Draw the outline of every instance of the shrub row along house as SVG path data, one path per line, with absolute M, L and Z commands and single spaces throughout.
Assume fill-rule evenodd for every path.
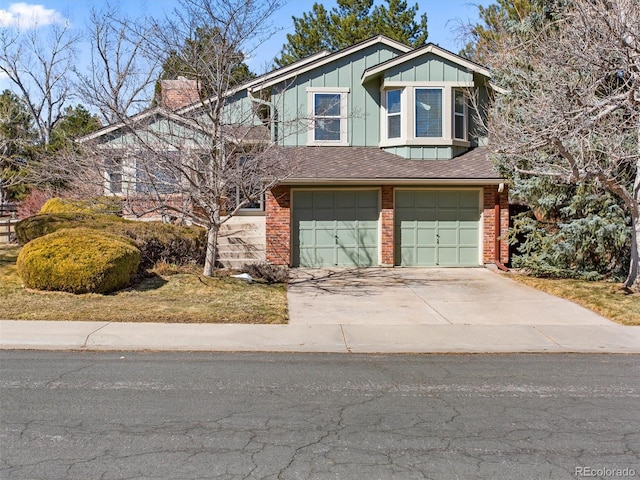
M 264 172 L 255 191 L 264 195 L 252 197 L 236 183 L 228 182 L 225 207 L 236 214 L 223 228 L 219 257 L 223 264 L 232 265 L 234 256 L 239 260 L 265 260 L 273 264 L 308 267 L 357 266 L 473 266 L 508 261 L 508 246 L 498 238 L 509 227 L 507 189 L 487 156 L 486 139 L 477 135 L 475 115 L 488 100 L 490 71 L 431 43 L 415 50 L 381 35 L 334 53 L 322 52 L 239 85 L 225 97 L 225 114 L 220 131 L 241 166 L 251 158 L 249 146 L 263 145 L 260 151 L 275 158 L 272 169 L 287 159 L 287 174 Z M 192 89 L 191 93 L 164 91 L 164 104 L 118 124 L 110 125 L 81 140 L 97 142 L 103 152 L 128 149 L 129 153 L 109 162 L 107 185 L 110 192 L 125 196 L 172 193 L 168 190 L 146 191 L 140 180 L 153 175 L 166 181 L 172 174 L 163 172 L 160 166 L 151 174 L 141 161 L 146 154 L 135 148 L 136 143 L 153 143 L 143 131 L 153 130 L 156 135 L 179 136 L 197 156 L 197 145 L 208 133 L 184 115 L 198 110 L 206 101 L 197 101 L 197 84 L 183 79 L 176 81 Z M 152 156 L 179 155 L 180 149 L 157 149 Z M 250 201 L 238 202 L 243 193 Z M 237 251 L 225 250 L 225 243 Z

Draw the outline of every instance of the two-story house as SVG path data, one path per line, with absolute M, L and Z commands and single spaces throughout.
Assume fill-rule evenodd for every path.
M 272 119 L 270 140 L 293 153 L 299 160 L 292 174 L 244 212 L 240 221 L 256 225 L 253 241 L 257 256 L 275 264 L 305 267 L 357 266 L 473 266 L 508 261 L 508 246 L 498 238 L 508 228 L 508 204 L 506 187 L 487 156 L 486 139 L 478 136 L 475 117 L 488 98 L 490 71 L 431 43 L 415 50 L 381 35 L 334 53 L 322 52 L 243 84 L 234 91 L 230 101 L 246 102 L 259 97 Z M 302 116 L 306 119 L 304 127 L 287 130 L 288 121 Z M 118 127 L 113 126 L 96 133 L 93 139 Z

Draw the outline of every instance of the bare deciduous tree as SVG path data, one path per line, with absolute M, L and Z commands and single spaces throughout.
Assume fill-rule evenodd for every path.
M 632 220 L 632 258 L 625 287 L 639 290 L 640 232 L 640 6 L 637 0 L 572 0 L 571 5 L 540 31 L 521 36 L 516 33 L 504 38 L 491 62 L 495 66 L 494 79 L 505 91 L 497 95 L 489 116 L 488 127 L 490 142 L 502 167 L 526 175 L 547 175 L 569 183 L 594 181 L 623 200 Z
M 67 22 L 63 25 L 57 24 L 26 29 L 7 27 L 0 28 L 0 72 L 5 74 L 21 94 L 32 116 L 40 144 L 45 145 L 49 144 L 54 126 L 61 116 L 65 104 L 71 93 L 70 73 L 74 62 L 76 45 L 80 37 L 71 28 Z
M 161 60 L 157 53 L 148 51 L 149 40 L 156 26 L 146 21 L 133 21 L 124 16 L 113 6 L 107 5 L 104 10 L 92 9 L 87 28 L 87 34 L 90 45 L 90 62 L 88 68 L 74 69 L 78 79 L 75 86 L 76 94 L 88 105 L 97 109 L 106 123 L 114 123 L 149 106 L 153 93 L 153 87 L 158 77 Z

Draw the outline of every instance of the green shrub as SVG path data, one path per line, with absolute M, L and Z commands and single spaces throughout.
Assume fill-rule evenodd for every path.
M 38 213 L 42 214 L 99 214 L 122 215 L 122 201 L 117 197 L 102 197 L 95 197 L 83 200 L 77 200 L 54 198 L 47 200 Z
M 130 242 L 120 237 L 85 228 L 62 229 L 31 241 L 22 248 L 18 256 L 17 263 L 18 272 L 27 287 L 42 290 L 63 291 L 73 293 L 108 293 L 128 286 L 138 269 L 140 261 L 140 251 Z
M 206 232 L 203 228 L 194 226 L 179 226 L 157 222 L 145 222 L 126 220 L 114 215 L 77 211 L 73 213 L 39 214 L 16 223 L 15 229 L 18 242 L 23 245 L 35 239 L 62 229 L 85 227 L 131 239 L 140 250 L 142 255 L 141 268 L 149 268 L 159 261 L 163 261 L 180 265 L 191 263 L 202 263 L 206 241 Z

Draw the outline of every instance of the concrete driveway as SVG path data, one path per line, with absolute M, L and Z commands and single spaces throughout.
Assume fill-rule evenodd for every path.
M 340 324 L 347 325 L 552 325 L 613 325 L 610 321 L 578 305 L 518 283 L 502 273 L 497 273 L 484 268 L 387 268 L 337 269 L 292 269 L 293 278 L 288 291 L 290 325 Z

